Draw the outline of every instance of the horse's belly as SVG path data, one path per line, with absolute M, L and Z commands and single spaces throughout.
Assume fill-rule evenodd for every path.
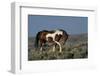
M 53 42 L 53 38 L 52 37 L 48 37 L 48 42 Z

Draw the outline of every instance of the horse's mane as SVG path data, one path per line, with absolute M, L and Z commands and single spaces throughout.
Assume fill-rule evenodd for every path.
M 57 29 L 61 31 L 68 36 L 69 36 L 67 32 L 66 31 L 62 29 Z

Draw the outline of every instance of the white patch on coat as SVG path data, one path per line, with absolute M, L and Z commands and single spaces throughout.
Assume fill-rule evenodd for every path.
M 58 35 L 63 35 L 63 32 L 59 30 L 56 30 L 55 32 L 51 34 L 47 34 L 46 37 L 47 42 L 48 40 L 48 39 L 50 36 L 57 45 L 58 43 L 58 45 L 60 49 L 60 53 L 62 51 L 61 44 L 55 40 L 55 36 Z M 53 51 L 55 51 L 55 46 L 54 44 Z
M 53 40 L 54 42 L 55 40 L 55 36 L 58 35 L 63 35 L 63 32 L 59 30 L 56 30 L 55 32 L 51 34 L 47 34 L 46 37 L 47 42 L 48 40 L 48 39 L 50 36 Z

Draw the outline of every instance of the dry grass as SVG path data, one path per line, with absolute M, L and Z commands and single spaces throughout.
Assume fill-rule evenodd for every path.
M 66 46 L 68 45 L 63 46 L 62 52 L 60 53 L 58 48 L 57 47 L 55 52 L 52 51 L 52 49 L 49 49 L 42 51 L 37 50 L 33 49 L 29 50 L 28 60 L 47 60 L 60 59 L 70 59 L 83 58 L 87 58 L 88 57 L 88 53 L 87 49 L 88 51 L 87 46 L 86 44 L 79 44 L 79 45 L 71 47 L 72 46 Z
M 48 60 L 63 59 L 77 59 L 82 58 L 80 59 L 87 58 L 88 58 L 88 45 L 87 38 L 87 34 L 82 34 L 80 35 L 70 36 L 65 45 L 63 46 L 62 47 L 62 51 L 60 54 L 59 49 L 60 48 L 56 47 L 56 51 L 54 53 L 52 50 L 52 46 L 50 47 L 46 47 L 45 46 L 44 51 L 41 51 L 34 49 L 33 45 L 34 41 L 33 39 L 35 38 L 31 38 L 31 40 L 29 37 L 29 44 L 28 49 L 29 47 L 28 54 L 28 59 L 29 61 L 36 60 Z

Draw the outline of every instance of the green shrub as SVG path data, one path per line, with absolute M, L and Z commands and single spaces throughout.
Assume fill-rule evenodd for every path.
M 41 51 L 33 49 L 29 49 L 28 52 L 28 60 L 48 60 L 61 59 L 72 59 L 83 58 L 87 58 L 88 56 L 88 52 L 87 45 L 81 46 L 79 45 L 82 45 L 82 42 L 75 44 L 68 44 L 62 47 L 62 51 L 60 54 L 59 49 L 58 47 L 57 47 L 55 52 L 52 51 L 52 48 L 47 48 L 43 51 Z

